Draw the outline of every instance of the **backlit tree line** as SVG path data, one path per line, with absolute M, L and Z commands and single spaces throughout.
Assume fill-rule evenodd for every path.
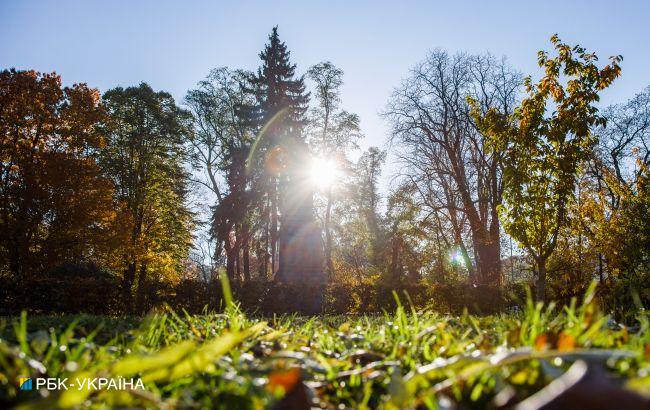
M 574 296 L 596 278 L 613 304 L 648 303 L 650 262 L 650 86 L 627 102 L 601 108 L 598 96 L 621 75 L 620 56 L 600 64 L 595 54 L 552 37 L 552 52 L 537 55 L 542 76 L 526 77 L 500 58 L 435 49 L 413 67 L 393 92 L 381 115 L 390 127 L 387 149 L 360 149 L 361 121 L 356 114 L 346 111 L 341 96 L 345 73 L 330 62 L 318 63 L 300 73 L 274 27 L 260 58 L 260 68 L 254 72 L 223 67 L 214 69 L 179 101 L 145 83 L 101 92 L 82 83 L 64 87 L 59 75 L 9 69 L 0 72 L 0 277 L 16 283 L 64 274 L 115 277 L 126 312 L 141 312 L 147 305 L 145 291 L 150 283 L 213 282 L 223 273 L 239 288 L 298 277 L 298 283 L 336 284 L 354 293 L 378 285 L 392 290 L 405 286 L 432 287 L 451 284 L 502 291 L 515 284 L 531 284 L 538 299 Z M 388 186 L 382 183 L 382 168 L 390 157 L 399 165 Z

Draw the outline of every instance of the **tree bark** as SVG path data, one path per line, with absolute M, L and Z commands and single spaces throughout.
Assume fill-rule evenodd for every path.
M 328 274 L 330 278 L 334 275 L 334 270 L 332 258 L 332 245 L 331 222 L 332 196 L 332 189 L 331 184 L 328 189 L 327 200 L 327 204 L 325 222 L 325 253 L 326 263 Z
M 24 259 L 22 256 L 22 246 L 16 245 L 9 248 L 9 260 L 10 270 L 12 273 L 14 279 L 19 280 L 24 279 L 23 274 L 24 263 Z
M 498 219 L 492 221 L 491 225 L 488 229 L 487 222 L 481 218 L 479 213 L 475 207 L 470 191 L 463 160 L 455 150 L 448 150 L 448 154 L 452 164 L 453 175 L 459 190 L 461 202 L 469 223 L 477 258 L 477 266 L 478 280 L 480 284 L 495 285 L 500 285 L 501 279 L 500 246 L 499 240 Z M 496 210 L 493 210 L 491 218 L 495 218 Z M 493 232 L 495 226 L 497 227 L 496 232 Z
M 224 241 L 224 248 L 226 255 L 226 273 L 230 281 L 233 282 L 235 279 L 235 260 L 237 255 L 234 252 L 233 246 L 230 243 L 229 237 Z
M 243 275 L 245 281 L 250 281 L 251 277 L 250 272 L 250 228 L 247 222 L 242 223 L 242 253 Z
M 268 269 L 270 258 L 269 248 L 270 244 L 270 201 L 267 197 L 263 218 L 264 222 L 264 235 L 260 245 L 263 247 L 263 251 L 258 256 L 260 260 L 260 276 L 265 279 L 269 279 Z
M 236 233 L 236 238 L 235 245 L 233 251 L 235 255 L 236 273 L 235 277 L 235 281 L 241 281 L 242 269 L 241 248 L 241 239 L 240 241 L 241 233 L 241 229 L 238 229 Z
M 603 262 L 603 257 L 602 253 L 599 252 L 598 255 L 598 265 L 599 281 L 602 283 L 604 281 Z
M 136 265 L 134 262 L 130 262 L 124 272 L 124 275 L 122 283 L 122 294 L 125 312 L 129 313 L 133 313 L 134 311 L 132 292 L 133 283 L 135 279 Z
M 538 259 L 537 263 L 538 265 L 537 281 L 536 288 L 536 301 L 545 301 L 546 285 L 546 277 L 547 273 L 546 269 L 546 265 L 547 259 Z
M 271 191 L 271 205 L 270 214 L 271 224 L 270 231 L 271 251 L 270 249 L 271 257 L 271 276 L 274 276 L 276 271 L 276 259 L 278 236 L 278 216 L 277 191 L 276 182 L 273 177 L 271 181 L 272 186 Z
M 136 300 L 136 313 L 140 314 L 144 313 L 145 305 L 144 307 L 145 299 L 145 291 L 146 279 L 147 265 L 143 263 L 140 267 L 140 271 L 138 277 L 138 282 Z
M 392 237 L 392 245 L 391 254 L 390 269 L 391 279 L 394 283 L 398 283 L 401 277 L 401 273 L 398 269 L 399 263 L 399 259 L 400 241 L 396 234 L 394 229 Z

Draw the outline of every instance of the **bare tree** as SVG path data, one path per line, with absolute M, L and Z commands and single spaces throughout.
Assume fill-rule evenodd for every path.
M 611 172 L 619 183 L 630 188 L 641 170 L 640 164 L 650 165 L 650 85 L 626 103 L 609 106 L 602 112 L 607 121 L 605 127 L 600 127 L 594 131 L 599 137 L 599 142 L 596 148 L 591 170 L 592 175 L 596 177 L 601 187 L 603 186 L 608 190 L 612 206 L 617 207 L 620 197 L 614 190 L 608 188 L 604 177 L 606 172 Z
M 502 154 L 489 149 L 488 140 L 478 130 L 471 117 L 467 98 L 470 97 L 479 102 L 482 110 L 493 108 L 507 114 L 513 109 L 522 80 L 521 75 L 510 68 L 504 60 L 498 60 L 490 55 L 475 56 L 464 54 L 450 55 L 447 51 L 435 50 L 422 62 L 412 69 L 410 75 L 393 93 L 383 114 L 392 124 L 391 142 L 400 148 L 399 157 L 405 167 L 403 172 L 417 188 L 421 200 L 431 212 L 442 213 L 453 229 L 454 243 L 462 249 L 471 274 L 473 270 L 462 233 L 467 229 L 476 264 L 476 282 L 483 284 L 499 284 L 501 279 L 500 240 L 501 231 L 497 211 L 502 199 Z

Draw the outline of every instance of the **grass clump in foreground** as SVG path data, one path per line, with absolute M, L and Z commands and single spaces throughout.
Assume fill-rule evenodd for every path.
M 537 394 L 554 381 L 567 379 L 567 369 L 574 374 L 581 359 L 607 371 L 585 378 L 601 387 L 587 390 L 595 396 L 611 387 L 617 395 L 632 390 L 647 398 L 650 393 L 650 334 L 647 314 L 642 311 L 634 328 L 617 325 L 600 313 L 590 295 L 583 303 L 561 308 L 528 302 L 522 313 L 481 317 L 465 315 L 456 318 L 427 311 L 418 312 L 400 305 L 395 312 L 377 316 L 307 318 L 294 316 L 259 318 L 245 316 L 233 304 L 223 313 L 194 314 L 158 313 L 142 319 L 132 318 L 115 319 L 89 316 L 16 318 L 3 321 L 0 331 L 0 407 L 41 408 L 70 407 L 227 408 L 386 408 L 493 407 L 500 403 L 505 407 Z M 16 382 L 19 377 L 85 378 L 141 377 L 146 390 L 113 390 L 19 391 Z M 625 388 L 612 387 L 616 381 Z

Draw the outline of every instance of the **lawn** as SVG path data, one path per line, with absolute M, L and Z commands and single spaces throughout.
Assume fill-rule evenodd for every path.
M 648 405 L 638 396 L 628 393 L 633 390 L 645 397 L 650 396 L 650 334 L 647 314 L 642 312 L 636 325 L 624 327 L 599 312 L 596 304 L 591 299 L 563 308 L 523 302 L 521 311 L 495 316 L 452 316 L 426 311 L 415 311 L 403 303 L 395 312 L 374 316 L 274 317 L 260 318 L 242 314 L 232 302 L 223 312 L 192 315 L 169 311 L 159 312 L 143 318 L 113 318 L 86 316 L 44 316 L 5 318 L 0 325 L 0 407 L 41 408 L 65 407 L 234 408 L 455 408 L 459 404 L 466 408 L 504 408 L 522 400 L 571 400 L 572 406 L 605 397 Z M 19 377 L 80 378 L 142 378 L 144 390 L 84 389 L 21 391 L 16 384 Z M 560 395 L 546 385 L 572 387 Z

